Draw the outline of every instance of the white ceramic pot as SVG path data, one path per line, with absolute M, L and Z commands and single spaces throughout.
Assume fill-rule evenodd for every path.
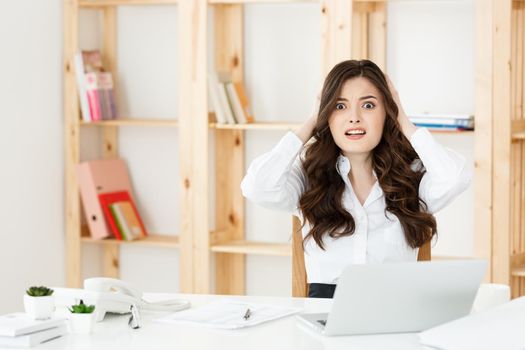
M 53 296 L 42 296 L 36 297 L 25 294 L 24 297 L 24 304 L 25 312 L 31 317 L 36 320 L 41 320 L 51 318 L 55 309 L 54 298 Z
M 69 320 L 71 333 L 76 334 L 82 334 L 87 335 L 92 333 L 95 322 L 95 312 L 91 313 L 70 313 Z

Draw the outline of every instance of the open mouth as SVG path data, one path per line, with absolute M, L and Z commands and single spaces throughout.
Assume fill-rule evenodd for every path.
M 345 136 L 350 139 L 359 139 L 363 137 L 366 133 L 367 132 L 363 129 L 358 128 L 354 129 L 350 129 L 345 131 Z

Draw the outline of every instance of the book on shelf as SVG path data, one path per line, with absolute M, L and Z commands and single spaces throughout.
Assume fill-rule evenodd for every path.
M 123 237 L 127 240 L 132 240 L 139 239 L 146 236 L 143 226 L 135 208 L 132 202 L 128 201 L 121 201 L 110 204 L 110 209 L 112 214 Z
M 102 159 L 83 162 L 77 166 L 77 175 L 82 206 L 92 239 L 103 239 L 113 236 L 106 222 L 99 200 L 99 194 L 120 191 L 127 191 L 133 199 L 132 188 L 126 163 L 123 159 Z
M 138 238 L 147 236 L 147 232 L 137 209 L 131 197 L 127 191 L 115 191 L 117 192 L 103 193 L 99 194 L 99 199 L 104 215 L 112 233 L 117 240 L 133 240 Z M 118 210 L 121 215 L 115 214 Z M 127 227 L 127 232 L 124 228 Z
M 117 110 L 116 106 L 112 74 L 105 69 L 102 63 L 102 56 L 99 50 L 93 50 L 87 51 L 83 50 L 75 54 L 75 68 L 82 118 L 83 120 L 88 122 L 93 121 L 117 119 Z
M 249 112 L 249 105 L 245 90 L 241 82 L 233 82 L 229 74 L 224 72 L 217 73 L 213 72 L 209 74 L 209 91 L 211 103 L 216 116 L 216 120 L 218 124 L 244 124 L 255 121 L 253 117 Z
M 454 130 L 474 130 L 474 119 L 473 115 L 450 115 L 426 114 L 421 115 L 412 115 L 408 118 L 417 126 L 426 127 L 432 129 L 439 129 L 443 130 L 447 129 Z

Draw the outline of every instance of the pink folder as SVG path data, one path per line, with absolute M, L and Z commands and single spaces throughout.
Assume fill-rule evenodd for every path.
M 102 239 L 108 237 L 112 237 L 111 231 L 108 227 L 99 200 L 99 194 L 118 191 L 127 191 L 133 199 L 130 181 L 126 164 L 123 159 L 109 159 L 105 160 L 97 160 L 80 163 L 77 167 L 77 171 L 80 193 L 84 210 L 91 235 L 93 239 Z

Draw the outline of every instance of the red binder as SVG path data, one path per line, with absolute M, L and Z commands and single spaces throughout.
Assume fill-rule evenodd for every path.
M 99 194 L 99 200 L 107 222 L 109 226 L 111 231 L 117 240 L 122 240 L 123 238 L 112 214 L 111 215 L 110 205 L 117 202 L 129 201 L 138 220 L 143 232 L 147 237 L 147 232 L 144 225 L 142 220 L 137 210 L 134 202 L 127 191 L 118 191 L 120 192 L 115 192 Z

